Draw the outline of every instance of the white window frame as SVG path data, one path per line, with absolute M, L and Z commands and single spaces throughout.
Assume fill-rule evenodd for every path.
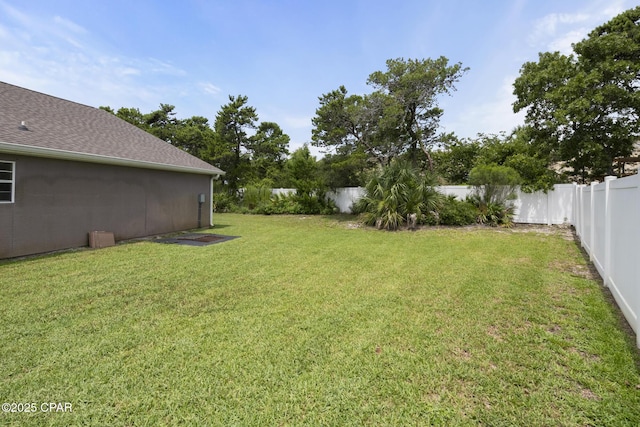
M 13 203 L 15 202 L 15 183 L 16 161 L 8 161 L 0 160 L 0 163 L 11 164 L 11 179 L 9 180 L 4 179 L 0 179 L 0 183 L 11 183 L 11 199 L 7 201 L 8 200 L 0 200 L 0 204 Z

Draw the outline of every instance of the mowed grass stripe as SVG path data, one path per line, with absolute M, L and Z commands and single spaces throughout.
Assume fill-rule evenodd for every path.
M 596 281 L 573 274 L 570 266 L 586 264 L 574 242 L 559 235 L 489 229 L 425 229 L 412 233 L 353 228 L 345 217 L 266 217 L 216 214 L 217 234 L 237 235 L 241 238 L 204 248 L 141 242 L 95 251 L 86 250 L 0 264 L 0 304 L 2 377 L 0 395 L 5 402 L 73 402 L 72 414 L 0 414 L 1 422 L 18 425 L 174 425 L 180 423 L 198 425 L 480 425 L 639 425 L 640 396 L 637 353 Z

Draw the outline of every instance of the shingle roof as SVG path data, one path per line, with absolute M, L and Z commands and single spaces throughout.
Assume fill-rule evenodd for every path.
M 103 110 L 0 82 L 0 151 L 88 161 L 100 163 L 123 164 L 134 166 L 157 169 L 177 170 L 203 174 L 215 175 L 224 174 L 221 170 L 173 146 Z M 25 122 L 27 130 L 20 125 Z

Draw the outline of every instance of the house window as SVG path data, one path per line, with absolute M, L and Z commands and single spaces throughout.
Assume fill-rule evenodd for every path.
M 0 161 L 0 203 L 14 203 L 15 183 L 15 162 Z

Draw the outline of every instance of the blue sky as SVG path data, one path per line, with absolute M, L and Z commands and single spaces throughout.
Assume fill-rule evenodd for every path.
M 175 105 L 178 117 L 205 116 L 213 123 L 217 111 L 228 101 L 228 95 L 246 95 L 262 121 L 275 121 L 291 138 L 291 151 L 311 140 L 311 120 L 318 105 L 318 96 L 344 85 L 350 93 L 364 94 L 372 90 L 365 84 L 369 73 L 385 69 L 385 60 L 392 58 L 436 58 L 442 55 L 471 69 L 458 83 L 456 92 L 439 100 L 444 110 L 441 130 L 466 137 L 512 130 L 524 117 L 512 113 L 512 84 L 524 62 L 537 60 L 538 52 L 551 51 L 571 52 L 571 44 L 584 38 L 590 30 L 637 4 L 631 0 L 325 0 L 269 1 L 227 0 L 126 0 L 95 1 L 87 0 L 0 0 L 0 80 L 91 106 L 136 107 L 144 113 L 157 109 L 160 103 Z

